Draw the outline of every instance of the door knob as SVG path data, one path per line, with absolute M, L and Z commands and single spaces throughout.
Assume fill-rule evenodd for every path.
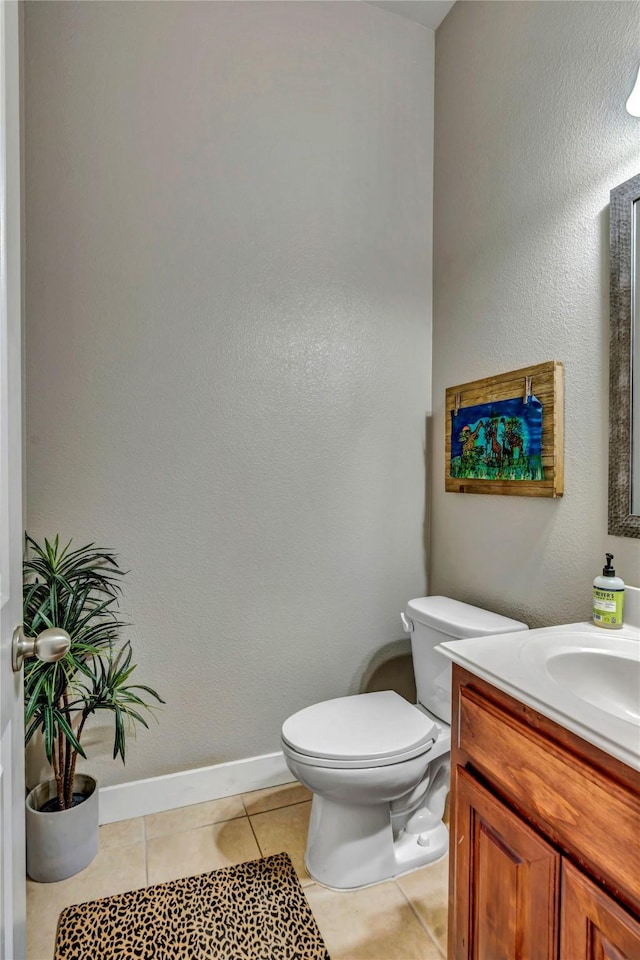
M 12 643 L 12 664 L 14 672 L 18 672 L 25 658 L 36 657 L 43 662 L 54 662 L 64 657 L 70 648 L 71 638 L 65 630 L 55 627 L 46 629 L 38 634 L 36 638 L 30 638 L 25 635 L 22 625 L 14 631 Z

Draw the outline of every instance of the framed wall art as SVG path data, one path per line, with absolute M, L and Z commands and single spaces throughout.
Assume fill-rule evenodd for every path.
M 445 488 L 447 492 L 552 497 L 562 497 L 563 490 L 563 364 L 557 360 L 544 363 L 446 389 Z

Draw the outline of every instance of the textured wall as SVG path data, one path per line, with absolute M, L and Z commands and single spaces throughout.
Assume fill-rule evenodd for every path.
M 433 522 L 431 548 L 432 591 L 487 605 L 536 625 L 590 617 L 591 580 L 601 569 L 605 548 L 615 554 L 617 571 L 628 583 L 640 584 L 640 541 L 607 537 L 608 241 L 609 189 L 638 172 L 640 165 L 640 123 L 623 108 L 637 71 L 640 6 L 637 2 L 459 2 L 436 33 L 436 74 L 434 220 Z M 447 386 L 550 359 L 565 363 L 565 494 L 562 500 L 444 494 L 444 393 Z
M 363 3 L 57 3 L 25 4 L 26 147 L 27 499 L 29 532 L 37 536 L 56 533 L 113 546 L 130 569 L 124 601 L 143 680 L 157 687 L 168 701 L 159 726 L 132 741 L 126 769 L 109 760 L 109 744 L 98 744 L 92 767 L 106 784 L 277 750 L 282 720 L 311 701 L 357 691 L 378 656 L 406 650 L 397 618 L 407 599 L 426 591 L 424 436 L 430 398 L 433 32 Z

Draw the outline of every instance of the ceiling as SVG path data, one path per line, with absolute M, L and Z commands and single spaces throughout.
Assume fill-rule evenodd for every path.
M 435 30 L 445 17 L 454 4 L 455 0 L 367 0 L 370 4 L 418 23 Z

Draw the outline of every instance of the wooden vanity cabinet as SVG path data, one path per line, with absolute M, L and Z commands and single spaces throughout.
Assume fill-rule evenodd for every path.
M 453 681 L 452 763 L 449 923 L 448 960 L 640 960 L 640 773 L 617 760 L 454 664 Z

